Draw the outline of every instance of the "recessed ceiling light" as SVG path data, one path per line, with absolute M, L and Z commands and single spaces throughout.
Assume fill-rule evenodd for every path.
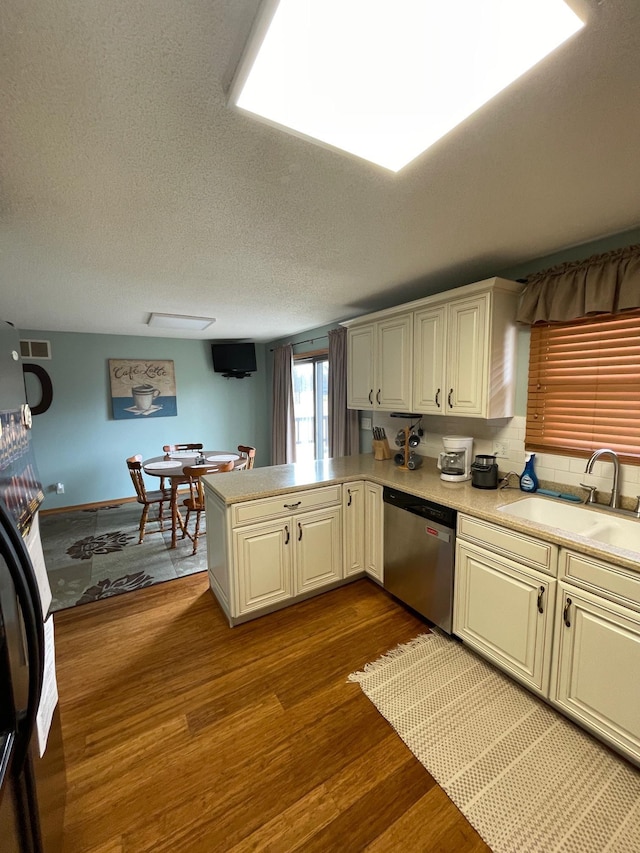
M 585 25 L 563 0 L 347 0 L 269 0 L 245 50 L 230 92 L 230 103 L 297 135 L 337 148 L 396 171 L 412 160 Z
M 148 325 L 154 327 L 181 330 L 201 331 L 207 328 L 215 322 L 215 318 L 200 317 L 159 313 L 151 313 L 148 321 Z

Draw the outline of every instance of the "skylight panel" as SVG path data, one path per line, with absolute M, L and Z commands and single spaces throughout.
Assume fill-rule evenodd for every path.
M 584 25 L 564 0 L 279 0 L 266 33 L 256 30 L 238 70 L 229 99 L 241 109 L 293 133 L 371 161 L 393 171 L 398 171 L 574 34 Z

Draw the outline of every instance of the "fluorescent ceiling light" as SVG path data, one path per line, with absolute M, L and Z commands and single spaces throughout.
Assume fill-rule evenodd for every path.
M 215 318 L 200 317 L 158 313 L 151 313 L 147 322 L 149 326 L 167 329 L 201 331 L 207 328 L 215 322 Z
M 556 48 L 584 25 L 564 0 L 279 0 L 266 33 L 263 20 L 254 30 L 231 88 L 230 101 L 241 109 L 299 135 L 344 150 L 396 172 Z M 272 11 L 273 0 L 264 7 Z

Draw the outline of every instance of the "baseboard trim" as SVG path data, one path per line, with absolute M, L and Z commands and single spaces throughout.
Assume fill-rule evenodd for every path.
M 98 509 L 102 507 L 126 503 L 136 502 L 138 498 L 129 496 L 130 497 L 76 505 L 71 505 L 40 510 L 41 516 L 46 516 L 65 512 L 91 510 Z

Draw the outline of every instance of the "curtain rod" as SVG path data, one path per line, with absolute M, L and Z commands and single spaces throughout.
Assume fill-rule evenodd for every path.
M 328 339 L 328 334 L 317 337 L 313 338 L 295 342 L 289 342 L 288 346 L 289 345 L 294 346 L 300 345 L 306 343 L 312 343 L 316 341 L 321 340 Z M 271 348 L 269 352 L 273 352 L 275 348 Z

